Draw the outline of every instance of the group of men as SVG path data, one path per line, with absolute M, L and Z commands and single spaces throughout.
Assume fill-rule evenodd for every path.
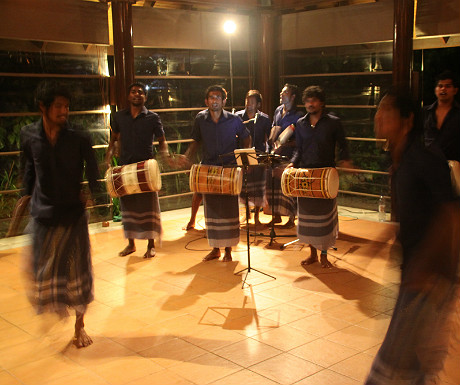
M 280 94 L 281 105 L 276 109 L 272 125 L 267 115 L 258 110 L 263 98 L 257 90 L 247 92 L 244 110 L 234 114 L 224 110 L 228 94 L 222 86 L 211 86 L 206 90 L 205 101 L 207 109 L 197 114 L 192 132 L 193 141 L 185 154 L 174 161 L 174 165 L 191 166 L 198 147 L 202 149 L 202 164 L 225 166 L 235 164 L 234 149 L 253 146 L 261 152 L 267 151 L 282 156 L 285 161 L 268 172 L 264 167 L 251 169 L 250 181 L 255 191 L 253 198 L 257 216 L 260 207 L 274 208 L 272 225 L 280 222 L 282 214 L 288 216 L 288 227 L 298 218 L 297 232 L 300 240 L 311 246 L 311 255 L 301 263 L 305 265 L 317 262 L 319 248 L 321 267 L 331 267 L 326 251 L 334 244 L 338 234 L 337 204 L 335 199 L 298 198 L 297 202 L 282 195 L 280 189 L 280 173 L 287 167 L 312 168 L 336 166 L 336 147 L 340 163 L 347 168 L 352 167 L 340 119 L 326 111 L 324 90 L 317 86 L 306 87 L 301 97 L 307 113 L 303 116 L 297 109 L 298 88 L 286 83 Z M 70 94 L 57 84 L 46 84 L 37 90 L 36 100 L 42 116 L 39 121 L 22 129 L 21 136 L 25 168 L 24 183 L 25 193 L 31 196 L 31 231 L 33 235 L 33 250 L 29 266 L 33 284 L 33 300 L 39 312 L 50 310 L 63 314 L 68 307 L 76 309 L 74 344 L 78 347 L 88 346 L 92 339 L 85 333 L 83 319 L 86 307 L 93 299 L 92 269 L 85 204 L 80 194 L 84 165 L 91 192 L 97 194 L 99 173 L 90 140 L 82 131 L 72 128 L 68 122 Z M 403 267 L 409 266 L 423 238 L 439 203 L 450 202 L 451 197 L 447 166 L 441 162 L 447 157 L 458 160 L 460 145 L 460 108 L 454 99 L 459 87 L 452 73 L 438 80 L 435 89 L 438 102 L 425 109 L 424 147 L 410 147 L 414 124 L 414 114 L 395 94 L 382 99 L 376 118 L 377 136 L 388 140 L 395 171 L 396 197 L 400 206 L 401 240 L 403 248 Z M 105 161 L 110 164 L 114 155 L 118 155 L 122 165 L 153 158 L 152 142 L 156 139 L 159 143 L 159 155 L 172 163 L 160 117 L 146 108 L 147 90 L 142 83 L 133 83 L 128 90 L 128 108 L 117 112 L 112 118 L 112 133 Z M 232 249 L 240 240 L 239 196 L 203 194 L 207 238 L 212 249 L 204 258 L 204 262 L 219 258 L 224 248 L 224 261 L 232 261 Z M 148 240 L 145 258 L 155 257 L 155 240 L 162 236 L 158 193 L 153 192 L 121 197 L 122 218 L 128 245 L 118 254 L 123 257 L 136 251 L 134 239 Z M 391 344 L 384 343 L 368 384 L 381 384 L 378 379 L 388 367 L 392 352 Z M 417 174 L 410 157 L 426 163 L 436 179 L 436 186 L 427 180 L 425 170 Z M 417 199 L 412 197 L 425 179 L 430 188 Z M 294 135 L 281 143 L 280 135 L 294 124 Z M 437 268 L 452 281 L 452 271 Z M 421 269 L 411 269 L 411 282 Z M 276 203 L 271 200 L 273 185 L 274 189 Z M 193 200 L 199 204 L 201 198 L 198 194 Z M 429 148 L 431 158 L 424 155 Z

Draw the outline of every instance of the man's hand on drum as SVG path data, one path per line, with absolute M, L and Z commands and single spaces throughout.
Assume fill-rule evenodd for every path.
M 347 159 L 349 160 L 342 160 L 338 162 L 337 166 L 344 169 L 355 169 L 356 168 L 353 163 L 351 159 Z M 343 170 L 345 171 L 347 170 Z
M 290 168 L 294 167 L 294 163 L 289 163 L 286 167 L 286 168 Z

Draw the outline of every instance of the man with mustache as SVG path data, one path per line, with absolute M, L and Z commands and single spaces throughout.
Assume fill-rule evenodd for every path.
M 435 144 L 441 149 L 448 160 L 453 160 L 460 161 L 460 104 L 455 100 L 458 90 L 458 82 L 457 77 L 452 71 L 445 71 L 437 76 L 436 80 L 435 93 L 437 100 L 432 104 L 424 108 L 424 133 L 425 145 L 428 146 Z

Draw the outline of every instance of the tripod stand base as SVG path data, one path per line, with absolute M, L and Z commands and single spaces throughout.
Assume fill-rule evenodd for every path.
M 246 271 L 246 273 L 241 288 L 244 288 L 244 286 L 246 283 L 246 282 L 248 275 L 251 271 L 255 271 L 259 273 L 269 277 L 275 280 L 276 280 L 276 277 L 273 276 L 263 272 L 254 268 L 249 267 L 244 269 L 243 269 L 233 274 L 236 275 L 237 275 L 245 271 Z

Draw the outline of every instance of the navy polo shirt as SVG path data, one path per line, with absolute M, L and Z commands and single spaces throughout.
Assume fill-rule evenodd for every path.
M 223 111 L 217 123 L 213 121 L 208 110 L 203 110 L 198 113 L 195 119 L 191 137 L 196 141 L 202 143 L 202 164 L 213 165 L 226 165 L 235 163 L 235 158 L 233 154 L 225 157 L 219 157 L 222 155 L 231 153 L 238 148 L 238 140 L 248 138 L 249 132 L 239 117 L 224 110 Z
M 252 121 L 246 124 L 245 125 L 249 132 L 252 138 L 252 146 L 257 150 L 265 152 L 266 150 L 266 142 L 265 137 L 269 138 L 271 127 L 271 123 L 268 115 L 260 111 L 257 111 L 258 116 L 256 122 Z M 250 120 L 245 110 L 242 110 L 235 113 L 244 121 Z
M 289 126 L 293 123 L 294 127 L 298 119 L 302 117 L 302 113 L 295 109 L 289 110 L 283 117 L 283 111 L 284 105 L 279 105 L 275 111 L 273 119 L 273 126 L 280 126 L 281 128 L 278 134 L 274 139 L 274 143 L 278 139 L 279 135 Z M 295 147 L 283 146 L 277 153 L 280 155 L 290 157 L 292 156 Z M 295 136 L 293 134 L 288 142 L 295 141 Z
M 129 109 L 122 110 L 115 113 L 112 119 L 112 130 L 116 133 L 120 133 L 121 148 L 120 161 L 120 165 L 135 163 L 153 158 L 153 142 L 155 138 L 164 137 L 164 132 L 161 120 L 158 114 L 151 112 L 144 106 L 142 111 L 134 120 Z

